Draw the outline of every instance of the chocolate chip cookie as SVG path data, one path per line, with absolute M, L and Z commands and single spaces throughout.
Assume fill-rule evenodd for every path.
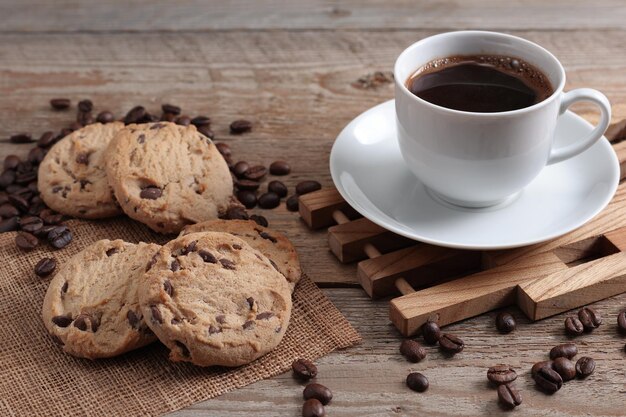
M 52 279 L 44 299 L 42 315 L 45 326 L 56 342 L 62 345 L 64 351 L 72 355 L 91 359 L 112 357 L 148 344 L 156 340 L 155 336 L 146 325 L 138 301 L 137 291 L 138 283 L 145 270 L 148 263 L 159 249 L 158 245 L 141 243 L 137 245 L 117 240 L 100 240 L 73 256 Z
M 211 140 L 197 131 L 194 125 L 184 126 L 166 122 L 131 124 L 119 132 L 111 142 L 107 151 L 107 173 L 108 179 L 123 210 L 128 216 L 144 223 L 157 232 L 166 233 L 177 233 L 186 225 L 216 218 L 226 211 L 231 200 L 233 184 L 227 164 Z
M 92 219 L 110 217 L 120 214 L 121 210 L 114 197 L 112 190 L 107 181 L 105 166 L 104 153 L 115 134 L 123 128 L 125 124 L 118 122 L 105 124 L 95 123 L 82 128 L 73 132 L 56 143 L 46 155 L 39 167 L 38 176 L 38 188 L 45 203 L 51 208 L 61 213 L 76 217 Z
M 266 256 L 278 271 L 282 273 L 289 283 L 292 292 L 302 274 L 297 253 L 291 242 L 284 234 L 259 225 L 255 222 L 250 220 L 213 220 L 187 226 L 181 231 L 181 236 L 191 233 L 207 231 L 225 232 L 236 236 L 242 239 Z
M 247 364 L 275 348 L 281 340 L 288 325 L 292 306 L 290 290 L 284 277 L 273 267 L 268 259 L 241 239 L 230 234 L 215 232 L 202 232 L 185 235 L 167 243 L 150 262 L 146 274 L 139 287 L 139 298 L 142 311 L 148 325 L 162 342 L 170 349 L 170 359 L 174 361 L 188 361 L 200 366 L 238 366 Z

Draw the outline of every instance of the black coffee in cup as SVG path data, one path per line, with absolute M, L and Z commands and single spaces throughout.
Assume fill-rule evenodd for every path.
M 431 103 L 444 107 L 462 111 L 488 113 L 516 110 L 531 106 L 548 98 L 554 91 L 547 77 L 533 65 L 519 58 L 497 55 L 469 55 L 467 56 L 455 56 L 434 60 L 420 67 L 406 82 L 407 88 L 415 95 Z

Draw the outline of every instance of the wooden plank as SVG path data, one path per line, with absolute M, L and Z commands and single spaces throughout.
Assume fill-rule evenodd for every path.
M 498 29 L 508 31 L 516 29 L 569 29 L 576 30 L 622 28 L 626 17 L 626 12 L 620 0 L 598 0 L 594 2 L 579 0 L 553 0 L 549 2 L 516 0 L 503 2 L 496 0 L 465 0 L 461 3 L 450 1 L 395 2 L 346 0 L 339 2 L 324 0 L 307 0 L 291 1 L 269 0 L 250 2 L 245 0 L 215 1 L 190 0 L 166 1 L 135 0 L 131 2 L 119 0 L 63 0 L 51 2 L 32 0 L 4 0 L 0 5 L 0 28 L 4 31 L 40 32 L 45 31 L 113 31 L 120 30 L 132 32 L 158 30 L 171 31 L 178 30 L 187 31 L 249 29 L 406 29 L 420 28 L 433 29 L 465 28 L 470 29 Z
M 314 230 L 328 227 L 336 223 L 333 215 L 335 211 L 348 210 L 353 211 L 334 187 L 326 189 L 303 195 L 299 197 L 299 214 L 309 228 Z

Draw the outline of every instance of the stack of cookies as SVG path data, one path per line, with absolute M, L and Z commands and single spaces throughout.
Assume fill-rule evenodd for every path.
M 218 218 L 225 213 L 232 201 L 233 180 L 226 162 L 210 139 L 198 132 L 194 125 L 185 126 L 167 122 L 123 125 L 120 121 L 105 124 L 95 123 L 73 132 L 54 145 L 47 154 L 39 167 L 38 188 L 45 203 L 51 208 L 61 213 L 80 218 L 95 219 L 114 216 L 123 212 L 160 233 L 177 233 L 186 225 Z
M 288 326 L 292 308 L 291 293 L 301 274 L 297 253 L 287 238 L 282 234 L 260 226 L 253 221 L 233 220 L 213 220 L 188 227 L 175 239 L 162 246 L 144 243 L 134 244 L 121 241 L 101 240 L 86 248 L 70 259 L 52 279 L 44 300 L 42 315 L 45 326 L 56 342 L 69 354 L 90 359 L 112 357 L 159 340 L 170 349 L 170 360 L 190 362 L 200 366 L 239 366 L 250 362 L 270 351 L 279 344 Z

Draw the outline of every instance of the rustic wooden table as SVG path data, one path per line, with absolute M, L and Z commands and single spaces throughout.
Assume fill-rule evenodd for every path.
M 365 90 L 351 86 L 356 79 L 374 71 L 391 69 L 396 56 L 413 41 L 438 32 L 469 28 L 505 31 L 537 42 L 554 52 L 568 70 L 567 89 L 586 86 L 604 91 L 613 103 L 614 121 L 626 117 L 626 56 L 625 37 L 626 5 L 622 0 L 572 1 L 475 0 L 455 1 L 267 1 L 263 2 L 182 0 L 169 2 L 144 0 L 71 1 L 0 0 L 0 137 L 23 131 L 35 133 L 62 128 L 73 115 L 49 111 L 47 102 L 54 97 L 91 98 L 98 109 L 110 109 L 119 116 L 138 103 L 155 112 L 164 101 L 179 104 L 190 114 L 209 114 L 215 121 L 216 138 L 231 144 L 236 158 L 265 164 L 282 157 L 293 165 L 289 186 L 303 179 L 316 179 L 331 187 L 327 158 L 334 138 L 347 122 L 365 109 L 393 97 L 392 85 Z M 594 306 L 604 314 L 606 325 L 577 339 L 581 352 L 598 359 L 597 372 L 586 381 L 571 381 L 553 397 L 537 392 L 527 371 L 555 344 L 565 341 L 562 314 L 531 325 L 518 309 L 510 309 L 519 321 L 518 331 L 503 337 L 494 330 L 494 312 L 450 326 L 450 331 L 465 339 L 467 346 L 463 353 L 446 360 L 435 348 L 428 348 L 428 359 L 414 366 L 398 355 L 400 335 L 388 321 L 387 301 L 371 301 L 355 283 L 355 266 L 340 265 L 328 251 L 325 232 L 309 232 L 297 216 L 282 208 L 264 213 L 275 228 L 285 231 L 297 245 L 305 271 L 319 284 L 364 337 L 360 346 L 319 359 L 319 381 L 334 390 L 334 400 L 327 410 L 332 416 L 459 415 L 505 415 L 496 402 L 496 392 L 486 384 L 486 369 L 493 364 L 507 363 L 523 371 L 517 383 L 523 389 L 524 403 L 515 413 L 526 415 L 625 415 L 626 355 L 623 349 L 626 339 L 617 335 L 614 321 L 619 310 L 626 305 L 626 295 L 599 302 Z M 300 416 L 302 387 L 288 373 L 176 412 L 175 416 Z M 431 386 L 427 393 L 419 394 L 407 390 L 403 379 L 411 369 L 428 375 Z M 255 121 L 254 132 L 238 137 L 228 135 L 228 122 L 240 116 Z M 23 155 L 28 146 L 0 143 L 0 159 L 11 153 Z M 591 121 L 596 117 L 592 108 L 583 106 L 577 109 Z

